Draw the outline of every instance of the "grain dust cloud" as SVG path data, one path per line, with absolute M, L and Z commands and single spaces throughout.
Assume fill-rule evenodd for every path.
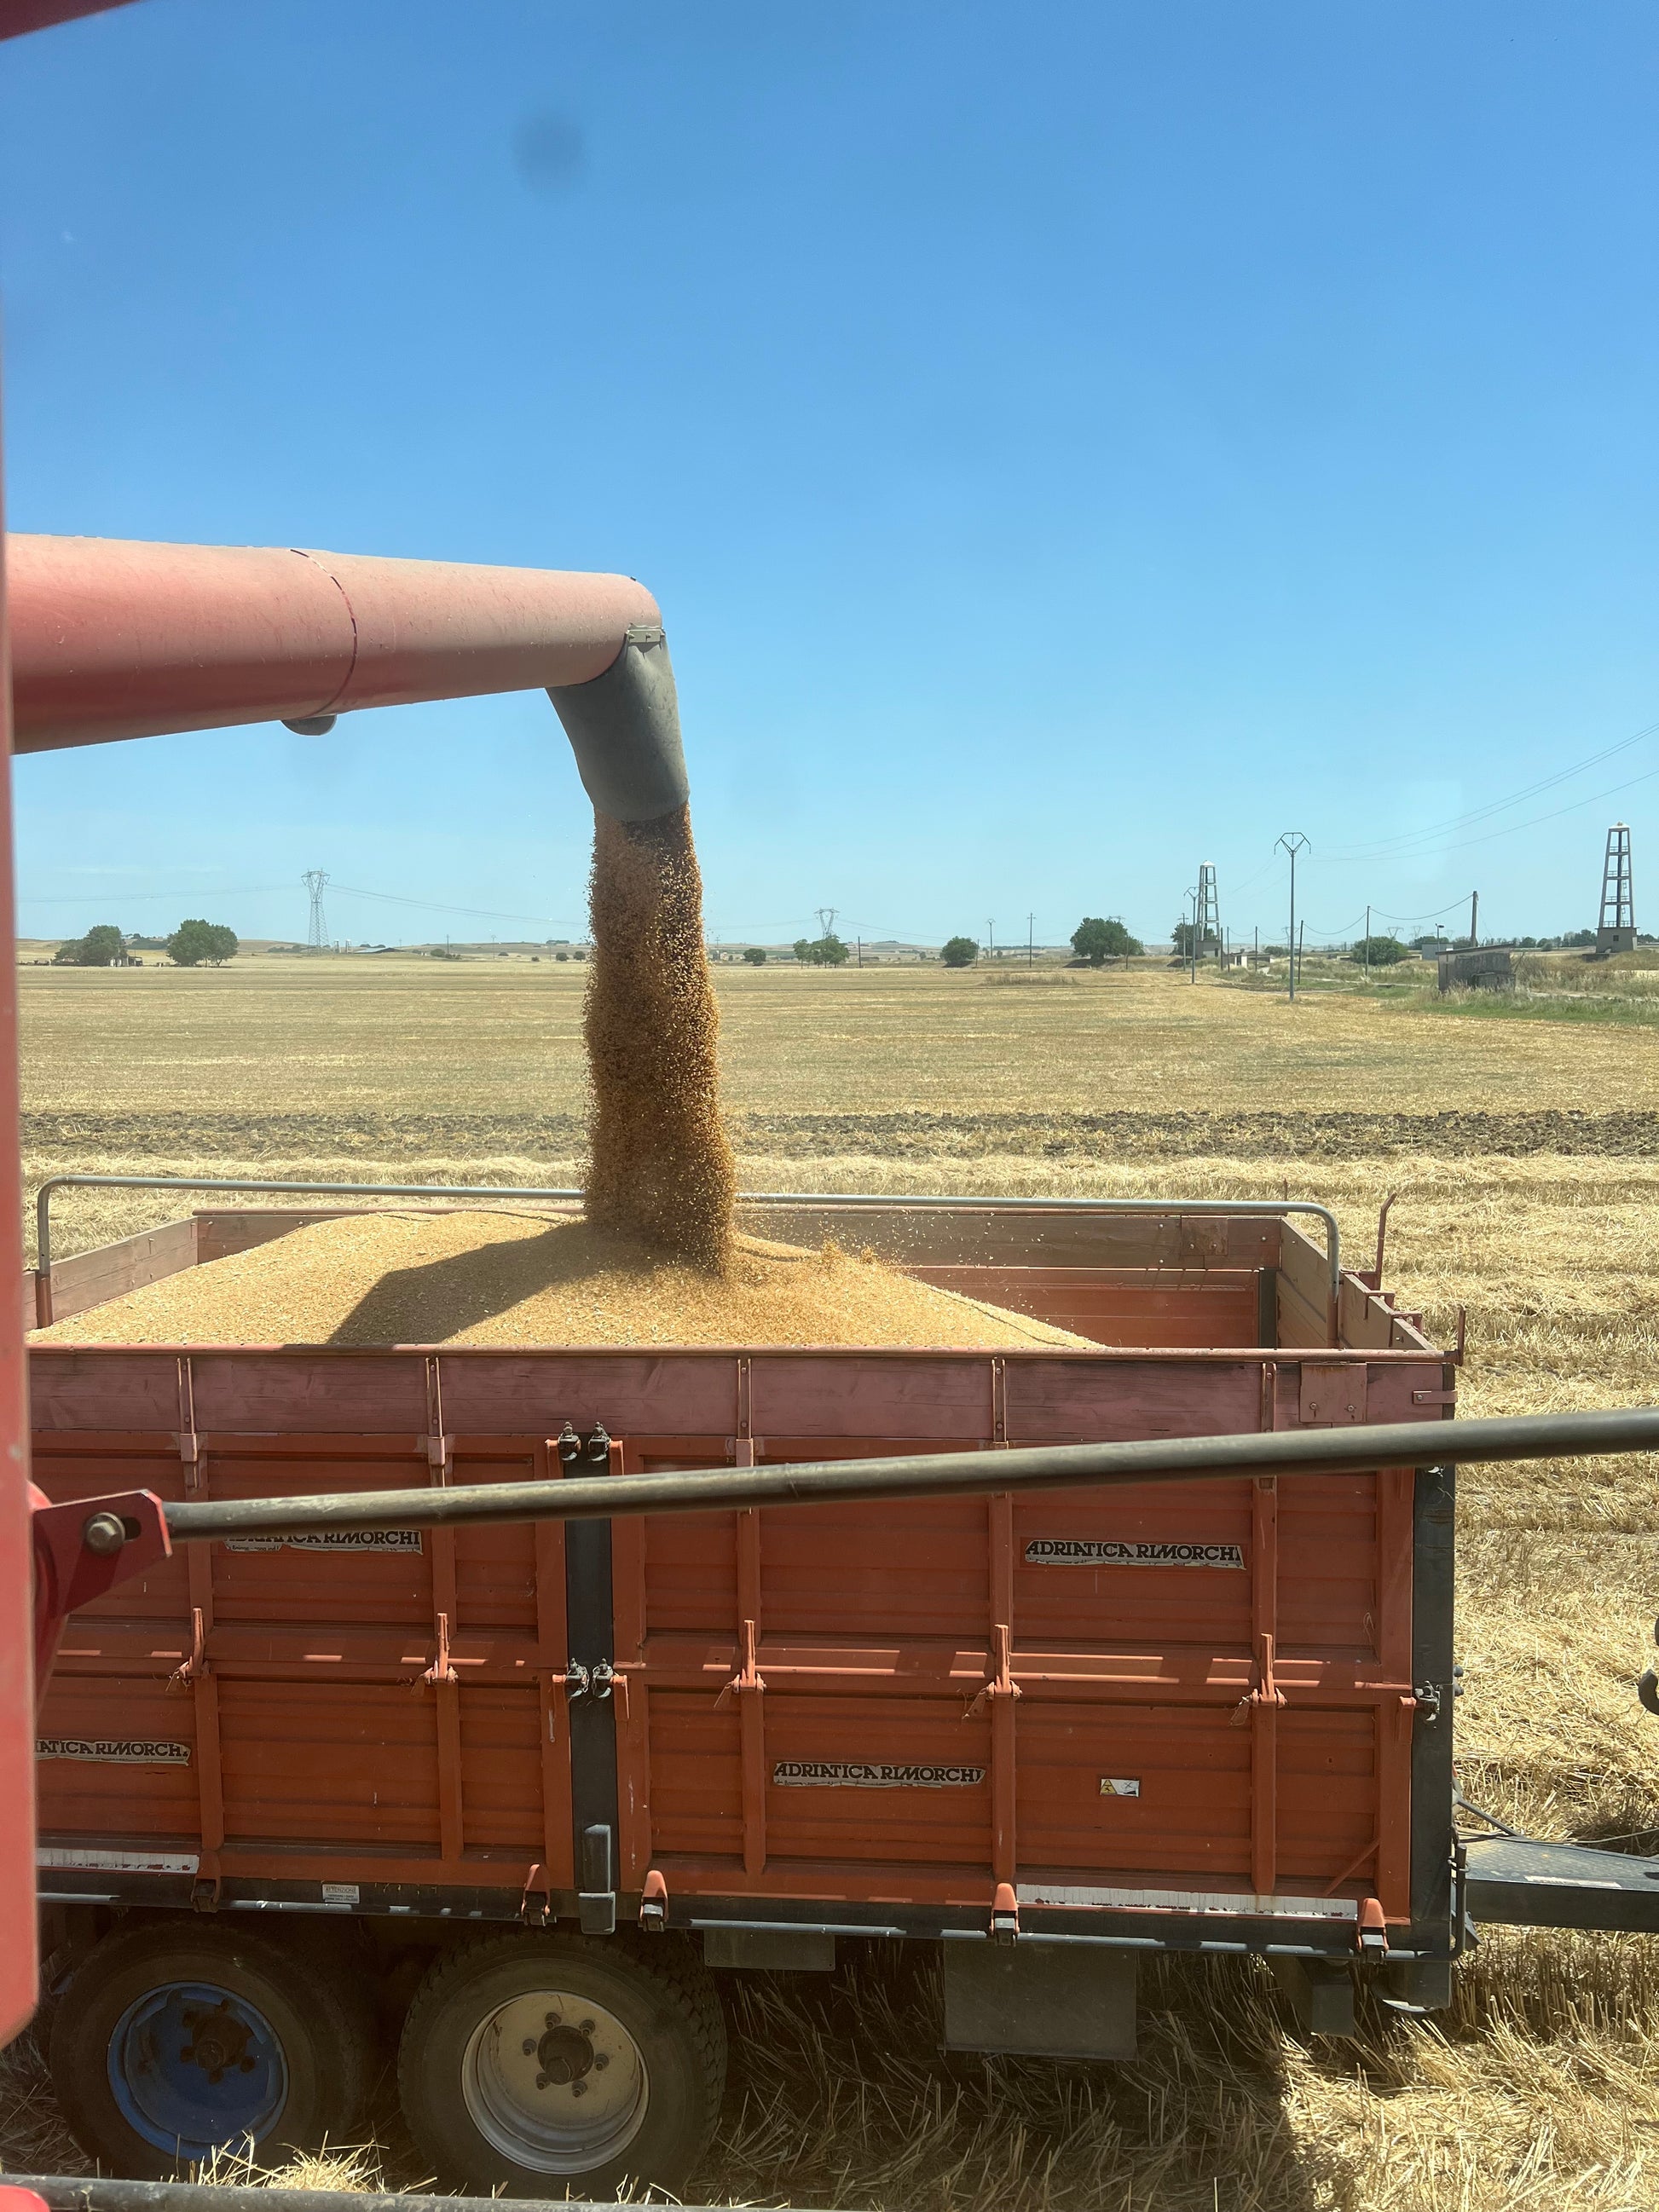
M 701 879 L 687 805 L 653 821 L 623 824 L 597 810 L 590 894 L 592 954 L 585 1010 L 585 1033 L 592 1089 L 586 1209 L 594 1224 L 637 1238 L 667 1258 L 721 1272 L 731 1258 L 736 1170 L 720 1116 L 717 1051 L 718 1013 L 704 951 Z

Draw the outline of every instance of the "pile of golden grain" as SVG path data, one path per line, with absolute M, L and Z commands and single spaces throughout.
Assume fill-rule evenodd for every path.
M 872 1259 L 849 1256 L 831 1243 L 817 1252 L 738 1236 L 723 1272 L 665 1260 L 644 1243 L 585 1220 L 459 1209 L 446 1213 L 368 1212 L 310 1224 L 243 1253 L 186 1269 L 37 1333 L 43 1341 L 568 1346 L 741 1344 L 977 1347 L 1086 1346 L 1086 1340 L 1042 1322 L 922 1284 Z

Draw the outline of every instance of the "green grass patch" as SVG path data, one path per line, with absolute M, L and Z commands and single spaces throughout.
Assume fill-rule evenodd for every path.
M 1659 994 L 1639 999 L 1606 994 L 1583 996 L 1492 991 L 1447 994 L 1417 992 L 1387 994 L 1391 1004 L 1399 1009 L 1456 1018 L 1503 1021 L 1522 1020 L 1659 1028 Z M 1364 994 L 1381 998 L 1381 992 Z

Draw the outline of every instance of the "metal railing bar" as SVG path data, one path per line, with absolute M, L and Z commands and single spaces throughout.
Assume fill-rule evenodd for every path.
M 1587 1413 L 1357 1425 L 1343 1428 L 946 1453 L 735 1469 L 566 1479 L 550 1481 L 312 1495 L 308 1498 L 173 1502 L 163 1507 L 169 1534 L 180 1540 L 552 1520 L 626 1517 L 657 1511 L 715 1511 L 769 1506 L 1010 1492 L 1060 1487 L 1118 1487 L 1145 1483 L 1338 1473 L 1458 1462 L 1485 1463 L 1659 1449 L 1659 1407 Z
M 1008 1214 L 1073 1213 L 1158 1213 L 1176 1217 L 1218 1215 L 1280 1218 L 1303 1212 L 1317 1218 L 1324 1227 L 1332 1296 L 1340 1288 L 1340 1233 L 1333 1210 L 1313 1200 L 1186 1200 L 953 1195 L 847 1193 L 744 1192 L 738 1194 L 738 1205 L 787 1207 L 899 1208 L 917 1211 Z M 465 1186 L 67 1173 L 44 1179 L 36 1194 L 37 1269 L 49 1282 L 52 1262 L 51 1201 L 55 1192 L 69 1188 L 143 1189 L 321 1195 L 583 1201 L 586 1194 L 580 1188 L 507 1186 Z
M 8 2188 L 33 2192 L 53 2212 L 501 2212 L 502 2198 L 348 2191 L 245 2184 L 210 2184 L 14 2174 L 9 2172 L 3 2177 Z M 513 2199 L 514 2212 L 616 2212 L 615 2204 L 562 2197 L 556 2201 Z M 678 2212 L 714 2212 L 714 2208 L 685 2205 Z

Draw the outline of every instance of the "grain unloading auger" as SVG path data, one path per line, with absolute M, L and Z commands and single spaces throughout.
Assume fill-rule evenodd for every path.
M 13 693 L 13 750 L 21 753 L 279 720 L 304 734 L 327 737 L 340 714 L 362 709 L 544 688 L 558 712 L 595 810 L 626 823 L 654 820 L 685 803 L 687 788 L 673 676 L 659 611 L 652 595 L 631 578 L 275 549 L 174 544 L 17 534 L 8 539 L 6 574 Z

